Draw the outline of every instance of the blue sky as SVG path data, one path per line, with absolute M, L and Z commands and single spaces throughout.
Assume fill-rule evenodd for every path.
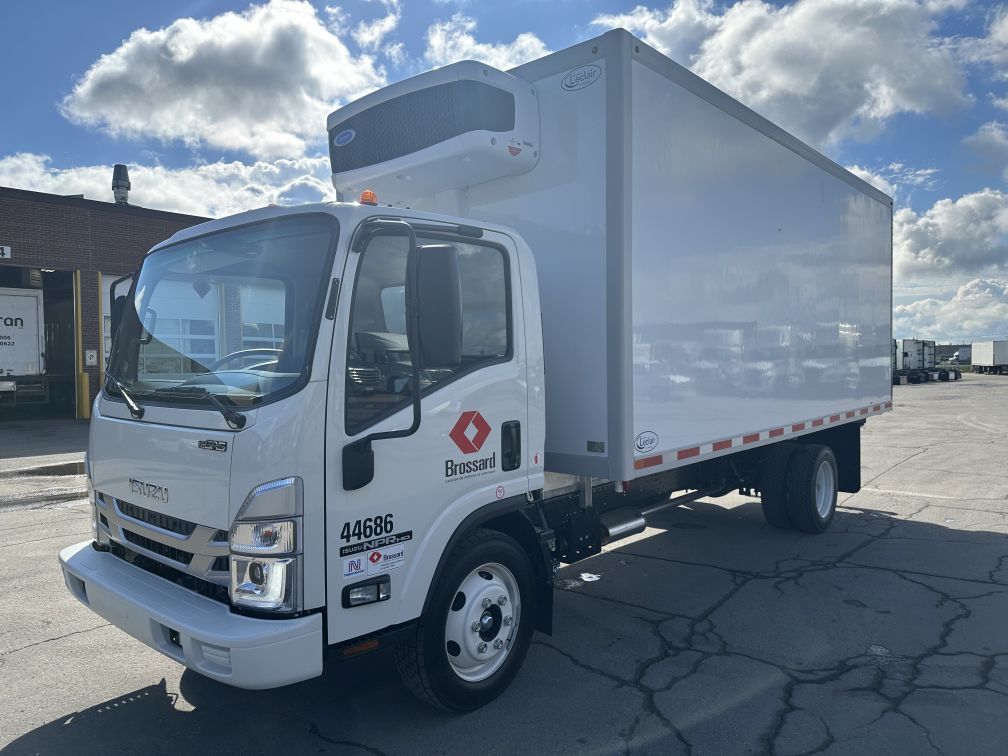
M 0 4 L 5 64 L 0 70 L 6 108 L 0 117 L 0 185 L 111 200 L 111 163 L 129 164 L 137 205 L 218 216 L 271 202 L 311 201 L 331 196 L 325 153 L 324 115 L 343 102 L 391 81 L 462 58 L 475 57 L 503 69 L 621 25 L 896 197 L 894 230 L 896 335 L 945 339 L 1008 336 L 1008 8 L 1004 2 L 960 0 L 799 0 L 795 2 L 680 0 L 640 4 L 615 0 L 480 2 L 473 0 L 370 0 L 223 2 L 35 2 L 7 0 Z

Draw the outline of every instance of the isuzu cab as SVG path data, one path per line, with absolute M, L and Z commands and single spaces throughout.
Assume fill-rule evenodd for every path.
M 95 533 L 59 555 L 67 586 L 82 603 L 143 642 L 208 677 L 243 688 L 275 687 L 318 676 L 325 661 L 391 645 L 405 683 L 419 696 L 447 710 L 472 710 L 498 695 L 518 673 L 534 631 L 552 632 L 552 579 L 559 565 L 590 558 L 606 544 L 643 531 L 651 515 L 675 504 L 737 491 L 760 498 L 769 524 L 818 534 L 831 525 L 838 492 L 860 488 L 860 426 L 891 407 L 891 199 L 625 32 L 615 31 L 505 73 L 478 62 L 461 62 L 391 85 L 333 112 L 327 126 L 334 185 L 350 201 L 256 210 L 187 229 L 154 248 L 113 310 L 118 325 L 106 383 L 94 406 L 87 463 Z

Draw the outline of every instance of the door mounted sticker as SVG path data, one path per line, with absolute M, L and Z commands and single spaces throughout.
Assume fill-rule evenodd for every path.
M 470 455 L 479 452 L 491 434 L 491 427 L 479 412 L 470 410 L 462 413 L 448 434 L 453 442 L 464 455 Z M 447 483 L 488 474 L 496 471 L 496 451 L 488 456 L 475 459 L 445 460 L 445 477 Z
M 478 411 L 464 411 L 448 435 L 463 454 L 470 454 L 478 452 L 482 447 L 491 431 L 490 426 Z

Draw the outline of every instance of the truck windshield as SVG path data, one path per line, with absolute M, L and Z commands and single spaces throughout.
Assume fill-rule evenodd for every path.
M 321 215 L 305 215 L 265 222 L 213 233 L 161 249 L 147 256 L 124 310 L 107 371 L 137 400 L 208 405 L 207 392 L 231 406 L 250 407 L 298 390 L 306 381 L 328 280 L 337 230 L 335 220 Z

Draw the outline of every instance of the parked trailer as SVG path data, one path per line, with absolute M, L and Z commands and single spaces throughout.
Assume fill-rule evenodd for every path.
M 898 340 L 895 355 L 897 371 L 894 375 L 901 378 L 905 377 L 909 383 L 915 384 L 939 379 L 939 373 L 936 364 L 936 350 L 934 341 L 911 339 Z
M 49 398 L 49 387 L 44 356 L 44 323 L 43 294 L 41 290 L 24 288 L 0 288 L 0 407 L 46 403 Z
M 891 409 L 891 199 L 625 32 L 615 31 L 505 73 L 475 62 L 454 64 L 378 90 L 330 115 L 328 126 L 334 186 L 362 202 L 265 208 L 183 230 L 148 254 L 129 295 L 116 301 L 117 334 L 105 385 L 93 408 L 88 466 L 93 493 L 94 538 L 60 553 L 67 586 L 88 607 L 144 642 L 209 677 L 240 687 L 272 688 L 321 674 L 325 652 L 341 657 L 392 644 L 401 676 L 418 696 L 449 710 L 475 709 L 500 693 L 518 672 L 535 628 L 551 632 L 553 572 L 645 527 L 650 516 L 672 505 L 739 490 L 760 498 L 772 526 L 822 533 L 834 518 L 837 492 L 860 490 L 860 428 L 868 417 Z M 244 300 L 276 300 L 273 346 L 219 342 L 216 356 L 191 356 L 169 374 L 144 342 L 164 282 L 166 291 L 204 307 L 216 290 L 224 332 L 239 324 Z
M 1008 340 L 997 340 L 993 341 L 981 341 L 972 343 L 972 362 L 973 372 L 988 374 L 1008 374 Z

